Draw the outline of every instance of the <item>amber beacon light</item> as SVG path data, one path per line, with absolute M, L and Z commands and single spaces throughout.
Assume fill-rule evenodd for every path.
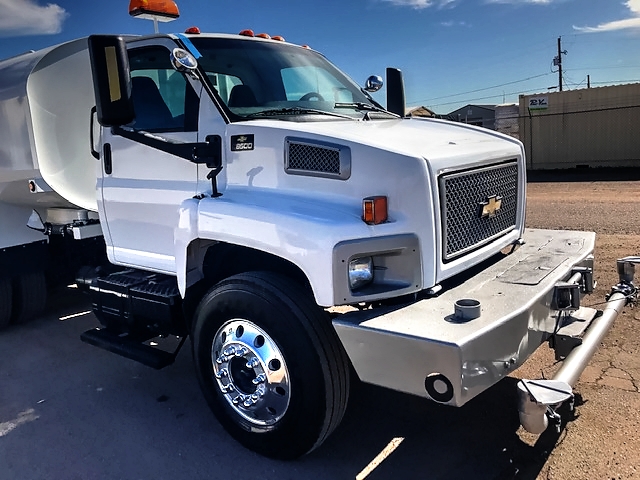
M 130 0 L 129 7 L 129 12 L 130 16 L 138 18 L 152 20 L 154 23 L 154 27 L 155 33 L 158 33 L 157 22 L 168 22 L 176 19 L 180 16 L 178 7 L 174 1 L 170 0 Z

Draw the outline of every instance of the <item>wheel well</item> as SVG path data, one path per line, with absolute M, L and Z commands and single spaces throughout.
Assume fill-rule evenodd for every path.
M 188 288 L 184 301 L 184 311 L 188 329 L 191 330 L 191 321 L 200 300 L 209 289 L 220 281 L 233 275 L 254 271 L 266 271 L 275 272 L 288 277 L 304 288 L 313 296 L 312 287 L 307 277 L 300 268 L 286 259 L 258 250 L 247 247 L 220 242 L 213 242 L 205 244 L 199 241 L 189 247 L 191 251 L 189 257 L 198 258 L 201 263 L 201 274 L 203 278 Z
M 208 248 L 204 257 L 203 268 L 204 277 L 211 286 L 221 280 L 233 275 L 250 271 L 270 271 L 279 273 L 291 278 L 311 290 L 310 284 L 305 274 L 294 264 L 280 257 L 261 251 L 246 247 L 224 243 L 217 243 Z

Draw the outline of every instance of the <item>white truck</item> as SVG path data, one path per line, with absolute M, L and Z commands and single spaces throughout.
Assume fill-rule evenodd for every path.
M 239 35 L 191 33 L 144 36 L 92 36 L 0 62 L 0 324 L 19 322 L 42 311 L 46 297 L 45 283 L 69 278 L 90 293 L 100 327 L 84 332 L 82 340 L 158 369 L 168 365 L 189 336 L 200 388 L 215 415 L 232 436 L 250 449 L 275 458 L 295 458 L 319 446 L 340 422 L 348 402 L 350 383 L 359 380 L 460 407 L 519 367 L 547 340 L 566 363 L 556 379 L 520 381 L 520 416 L 525 427 L 539 434 L 556 415 L 555 407 L 571 398 L 574 384 L 624 303 L 634 295 L 632 258 L 619 261 L 621 280 L 603 313 L 580 305 L 582 296 L 593 291 L 593 232 L 525 230 L 526 171 L 522 143 L 499 133 L 446 121 L 404 118 L 404 93 L 399 70 L 387 71 L 387 105 L 385 109 L 368 94 L 381 88 L 383 79 L 371 76 L 362 89 L 314 50 L 245 31 Z M 180 340 L 174 353 L 154 347 L 156 336 Z

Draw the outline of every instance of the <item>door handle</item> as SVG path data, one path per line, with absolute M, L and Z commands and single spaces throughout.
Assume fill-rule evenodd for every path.
M 100 157 L 99 152 L 95 148 L 94 129 L 97 113 L 97 109 L 95 106 L 91 108 L 90 127 L 90 147 L 92 156 L 99 161 Z
M 103 149 L 103 154 L 104 168 L 105 174 L 110 175 L 112 172 L 112 157 L 111 146 L 109 143 L 105 143 Z

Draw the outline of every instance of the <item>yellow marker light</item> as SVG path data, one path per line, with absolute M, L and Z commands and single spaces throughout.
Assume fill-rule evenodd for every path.
M 377 225 L 386 222 L 388 218 L 388 202 L 386 196 L 371 196 L 363 199 L 363 221 L 370 225 Z

